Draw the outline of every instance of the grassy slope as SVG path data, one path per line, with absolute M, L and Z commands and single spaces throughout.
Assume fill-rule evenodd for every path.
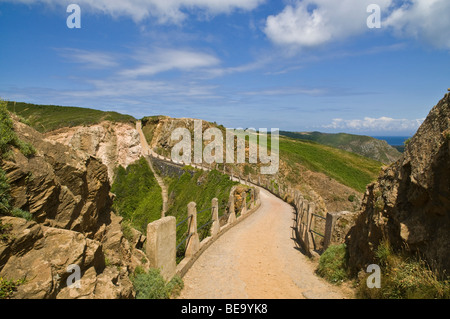
M 112 186 L 111 190 L 116 196 L 114 201 L 113 208 L 116 212 L 126 220 L 131 222 L 132 226 L 142 232 L 146 233 L 147 224 L 160 218 L 162 207 L 162 199 L 161 190 L 146 160 L 142 158 L 125 169 L 120 166 L 117 170 L 116 178 Z
M 307 132 L 303 133 L 282 131 L 280 134 L 288 137 L 305 140 L 314 141 L 326 145 L 350 151 L 370 158 L 388 163 L 390 162 L 389 158 L 394 158 L 400 156 L 396 149 L 374 138 L 367 136 L 343 133 L 333 134 L 317 132 Z M 370 151 L 363 146 L 373 144 L 379 152 L 377 154 L 374 150 Z
M 348 186 L 360 192 L 364 192 L 366 185 L 376 179 L 380 170 L 382 163 L 367 158 L 356 154 L 314 142 L 310 141 L 280 137 L 280 158 L 292 166 L 296 163 L 300 163 L 310 170 L 321 172 L 343 184 Z
M 216 170 L 213 170 L 208 172 L 198 171 L 192 176 L 187 172 L 183 174 L 180 178 L 170 177 L 166 177 L 165 181 L 168 186 L 169 194 L 169 207 L 166 215 L 175 216 L 178 224 L 187 217 L 187 205 L 192 201 L 197 204 L 197 212 L 202 212 L 197 217 L 197 224 L 198 228 L 210 220 L 211 220 L 211 202 L 213 198 L 217 198 L 219 205 L 219 216 L 223 215 L 225 211 L 224 207 L 228 202 L 231 187 L 239 183 L 231 181 L 228 176 L 223 174 Z M 181 241 L 187 229 L 187 223 L 183 223 L 177 230 L 177 242 Z M 205 232 L 200 232 L 201 239 L 207 235 L 209 227 L 205 227 Z
M 61 128 L 96 124 L 106 120 L 114 122 L 125 122 L 134 123 L 135 119 L 129 115 L 125 115 L 115 112 L 108 112 L 86 108 L 57 106 L 51 105 L 38 105 L 19 102 L 15 104 L 12 102 L 8 102 L 7 108 L 11 112 L 15 113 L 25 120 L 26 124 L 30 125 L 39 132 L 49 132 Z

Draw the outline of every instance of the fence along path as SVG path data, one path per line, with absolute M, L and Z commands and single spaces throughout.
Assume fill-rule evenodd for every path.
M 185 287 L 179 298 L 196 299 L 273 298 L 293 299 L 306 298 L 341 298 L 345 297 L 338 288 L 313 275 L 315 267 L 311 261 L 301 253 L 296 243 L 292 229 L 294 214 L 292 207 L 262 188 L 260 192 L 261 206 L 256 212 L 232 228 L 215 241 L 197 260 L 187 272 L 183 278 Z
M 339 299 L 349 297 L 341 289 L 329 283 L 315 275 L 315 265 L 301 251 L 296 239 L 297 221 L 296 212 L 293 207 L 263 188 L 257 186 L 260 191 L 260 206 L 255 212 L 228 230 L 208 246 L 189 268 L 183 277 L 185 287 L 178 298 L 185 299 L 260 299 L 273 299 L 332 298 Z M 171 161 L 153 152 L 148 146 L 143 153 L 164 160 Z M 240 178 L 231 176 L 233 180 L 244 182 Z M 200 169 L 209 170 L 200 165 Z

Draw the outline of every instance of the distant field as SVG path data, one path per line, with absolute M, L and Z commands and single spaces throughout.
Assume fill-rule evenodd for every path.
M 86 108 L 49 105 L 40 105 L 18 102 L 15 105 L 14 102 L 8 102 L 7 109 L 21 117 L 25 122 L 40 132 L 43 133 L 55 130 L 60 128 L 98 124 L 103 121 L 122 122 L 128 123 L 126 122 L 135 123 L 135 118 L 129 115 L 125 115 L 115 112 L 108 112 Z
M 364 192 L 367 184 L 376 179 L 379 173 L 382 163 L 370 159 L 350 152 L 345 151 L 315 142 L 285 137 L 280 137 L 280 158 L 285 161 L 292 167 L 298 162 L 313 171 L 321 172 L 341 183 L 354 189 L 360 192 Z

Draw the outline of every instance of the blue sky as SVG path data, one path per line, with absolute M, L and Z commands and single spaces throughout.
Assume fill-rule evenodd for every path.
M 262 0 L 73 0 L 0 0 L 0 66 L 2 73 L 0 80 L 0 95 L 1 99 L 46 104 L 88 107 L 130 114 L 138 118 L 148 115 L 162 114 L 177 117 L 193 117 L 216 122 L 229 127 L 279 128 L 283 130 L 302 131 L 344 132 L 372 135 L 412 135 L 431 109 L 450 87 L 450 0 L 288 0 L 284 1 Z M 65 10 L 73 2 L 81 7 L 81 29 L 69 29 L 65 23 L 69 15 Z M 373 2 L 381 9 L 381 29 L 367 28 L 367 6 Z

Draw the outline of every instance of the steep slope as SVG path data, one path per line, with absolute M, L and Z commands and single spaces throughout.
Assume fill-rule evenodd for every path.
M 97 159 L 59 143 L 46 140 L 44 136 L 25 124 L 14 121 L 14 131 L 21 140 L 31 144 L 37 150 L 33 156 L 25 157 L 16 147 L 11 147 L 9 155 L 2 158 L 0 163 L 10 185 L 11 205 L 29 213 L 28 219 L 12 216 L 7 212 L 0 219 L 2 234 L 0 242 L 0 277 L 10 280 L 22 280 L 11 298 L 133 298 L 134 291 L 128 275 L 137 266 L 146 263 L 144 254 L 130 246 L 124 237 L 121 228 L 121 219 L 113 214 L 111 210 L 112 199 L 106 166 Z M 81 288 L 69 288 L 66 281 L 70 274 L 67 268 L 72 265 L 79 266 L 81 278 Z
M 102 163 L 108 167 L 108 176 L 111 183 L 114 179 L 114 174 L 115 170 L 119 165 L 125 168 L 129 165 L 139 160 L 142 154 L 142 148 L 140 144 L 139 136 L 134 124 L 116 122 L 104 121 L 100 123 L 87 126 L 79 126 L 62 128 L 45 133 L 46 139 L 64 144 L 69 146 L 76 150 L 82 151 L 101 160 Z
M 131 116 L 113 112 L 108 112 L 87 108 L 46 105 L 38 105 L 20 102 L 8 102 L 7 106 L 9 111 L 17 115 L 24 122 L 45 135 L 47 139 L 61 143 L 86 153 L 101 160 L 108 167 L 108 176 L 111 183 L 114 178 L 114 169 L 120 165 L 126 167 L 140 158 L 142 152 L 138 134 L 135 127 L 135 119 Z
M 446 94 L 444 98 L 432 109 L 424 122 L 407 146 L 405 152 L 398 161 L 385 168 L 376 182 L 369 185 L 366 191 L 363 204 L 355 226 L 350 230 L 347 240 L 349 252 L 349 262 L 352 269 L 358 271 L 375 260 L 375 251 L 382 240 L 388 241 L 395 250 L 403 249 L 409 252 L 421 254 L 434 269 L 450 271 L 450 209 L 450 94 Z
M 367 136 L 358 135 L 343 133 L 333 134 L 317 132 L 289 132 L 283 131 L 279 134 L 289 137 L 298 139 L 314 141 L 322 144 L 327 145 L 358 154 L 386 164 L 388 164 L 400 158 L 401 154 L 398 150 L 391 146 L 385 140 L 380 140 Z

